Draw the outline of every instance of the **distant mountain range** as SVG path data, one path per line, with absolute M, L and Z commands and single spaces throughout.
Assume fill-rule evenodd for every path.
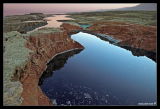
M 157 9 L 157 4 L 155 3 L 140 3 L 139 5 L 132 7 L 121 8 L 115 9 L 109 9 L 97 10 L 97 12 L 106 11 L 127 11 L 131 10 L 136 11 L 140 10 L 149 11 L 156 11 Z

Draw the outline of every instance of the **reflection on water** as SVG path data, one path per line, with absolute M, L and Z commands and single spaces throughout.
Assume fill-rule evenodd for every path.
M 155 52 L 147 51 L 143 49 L 135 48 L 127 46 L 121 46 L 121 47 L 131 51 L 134 56 L 146 56 L 156 62 L 156 53 Z
M 60 24 L 61 26 L 63 22 L 59 22 L 58 20 L 74 20 L 72 18 L 66 17 L 69 15 L 55 15 L 52 17 L 48 17 L 44 19 L 48 21 L 47 22 L 48 24 L 43 27 L 52 27 L 59 28 L 60 26 Z
M 58 20 L 75 20 L 66 16 L 69 16 L 67 15 L 55 15 L 51 17 L 47 17 L 43 19 L 46 20 L 47 20 L 47 25 L 39 27 L 31 31 L 30 31 L 26 33 L 30 33 L 38 30 L 38 29 L 47 28 L 45 27 L 49 28 L 52 27 L 56 28 L 60 28 L 60 24 L 61 26 L 63 22 L 59 22 Z
M 54 71 L 58 70 L 63 67 L 64 67 L 64 66 L 66 63 L 68 59 L 69 58 L 75 55 L 76 54 L 80 53 L 83 49 L 77 49 L 72 51 L 71 51 L 63 53 L 64 54 L 60 54 L 56 56 L 47 64 L 47 68 L 43 73 L 40 79 L 39 80 L 39 85 L 42 85 L 44 79 L 48 77 L 51 77 L 52 76 Z
M 152 60 L 143 55 L 138 57 L 133 55 L 132 52 L 120 47 L 114 45 L 102 40 L 98 38 L 93 35 L 81 32 L 78 33 L 71 36 L 72 39 L 78 42 L 86 48 L 79 53 L 75 55 L 70 58 L 66 58 L 70 55 L 64 54 L 68 56 L 63 56 L 59 59 L 57 56 L 57 61 L 47 65 L 52 67 L 47 68 L 54 72 L 53 76 L 51 72 L 49 77 L 44 79 L 41 79 L 40 86 L 43 92 L 52 100 L 54 104 L 61 105 L 137 105 L 140 103 L 148 103 L 152 104 L 156 102 L 157 94 L 156 89 L 157 91 L 156 82 L 156 63 Z M 54 69 L 55 64 L 59 69 L 55 71 Z M 43 76 L 45 77 L 45 72 Z

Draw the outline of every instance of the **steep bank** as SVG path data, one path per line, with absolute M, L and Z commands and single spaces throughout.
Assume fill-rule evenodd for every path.
M 45 71 L 48 62 L 57 54 L 68 50 L 77 49 L 83 49 L 83 46 L 82 46 L 78 43 L 72 40 L 68 35 L 68 34 L 70 31 L 66 31 L 60 30 L 60 32 L 56 32 L 43 34 L 40 35 L 40 34 L 27 37 L 25 37 L 27 41 L 26 46 L 28 48 L 34 52 L 30 54 L 30 57 L 27 63 L 23 69 L 17 69 L 19 73 L 16 73 L 21 75 L 17 76 L 19 75 L 15 75 L 15 78 L 19 78 L 17 79 L 21 81 L 23 87 L 22 98 L 24 99 L 22 103 L 22 105 L 52 105 L 51 101 L 45 96 L 38 85 L 39 79 L 44 71 Z M 77 27 L 76 29 L 82 29 L 78 27 Z M 73 31 L 74 27 L 70 30 Z
M 36 37 L 37 36 L 32 36 L 28 37 L 28 43 L 27 41 L 26 47 L 34 51 L 34 53 L 30 55 L 30 59 L 22 71 L 21 70 L 21 75 L 20 80 L 23 85 L 23 89 L 22 96 L 24 99 L 22 103 L 22 105 L 51 105 L 50 101 L 46 96 L 42 94 L 41 90 L 38 85 L 39 79 L 46 68 L 47 64 L 52 57 L 58 53 L 60 53 L 64 51 L 77 48 L 82 49 L 83 47 L 78 43 L 69 38 L 66 32 L 59 32 L 61 33 L 57 33 L 51 34 L 43 35 Z M 33 93 L 30 93 L 31 92 Z M 40 95 L 42 96 L 39 96 Z

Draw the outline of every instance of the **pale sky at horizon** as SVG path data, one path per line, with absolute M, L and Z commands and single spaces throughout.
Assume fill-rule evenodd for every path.
M 59 13 L 76 12 L 80 12 L 93 11 L 103 9 L 112 9 L 128 7 L 132 7 L 137 5 L 140 3 L 4 3 L 3 6 L 4 12 L 3 10 L 4 16 L 7 15 L 25 14 L 26 13 L 36 12 L 47 13 L 45 14 L 51 13 L 56 14 L 54 13 Z

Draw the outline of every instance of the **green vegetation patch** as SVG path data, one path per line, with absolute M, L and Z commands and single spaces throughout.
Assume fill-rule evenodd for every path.
M 88 12 L 80 13 L 70 14 L 70 17 L 76 20 L 71 21 L 73 22 L 80 23 L 93 24 L 95 22 L 102 21 L 100 22 L 112 21 L 116 21 L 132 23 L 143 25 L 156 26 L 157 24 L 157 11 L 106 11 L 104 12 Z
M 7 32 L 16 31 L 23 33 L 26 33 L 24 32 L 30 31 L 36 28 L 47 24 L 47 21 L 42 20 L 46 17 L 53 16 L 50 14 L 34 13 L 31 13 L 31 14 L 20 15 L 16 15 L 8 16 L 3 17 L 3 30 L 4 28 L 3 32 Z
M 46 28 L 42 28 L 32 32 L 28 32 L 27 34 L 24 34 L 24 36 L 36 36 L 44 34 L 55 33 L 55 32 L 59 32 L 63 31 L 58 28 L 48 27 L 44 27 Z
M 3 55 L 3 94 L 4 96 L 3 101 L 4 105 L 20 105 L 22 101 L 21 94 L 22 90 L 22 86 L 20 82 L 18 81 L 11 81 L 11 76 L 12 78 L 15 71 L 15 68 L 20 66 L 24 66 L 26 63 L 28 59 L 30 51 L 31 53 L 32 51 L 25 47 L 26 40 L 22 37 L 20 33 L 16 31 L 11 31 L 13 32 L 4 33 L 3 36 L 3 48 L 4 46 Z
M 21 22 L 28 21 L 37 20 L 41 20 L 45 17 L 47 16 L 43 14 L 26 14 L 24 15 L 19 15 L 5 16 L 4 19 L 4 23 L 13 23 L 18 22 L 16 23 Z

